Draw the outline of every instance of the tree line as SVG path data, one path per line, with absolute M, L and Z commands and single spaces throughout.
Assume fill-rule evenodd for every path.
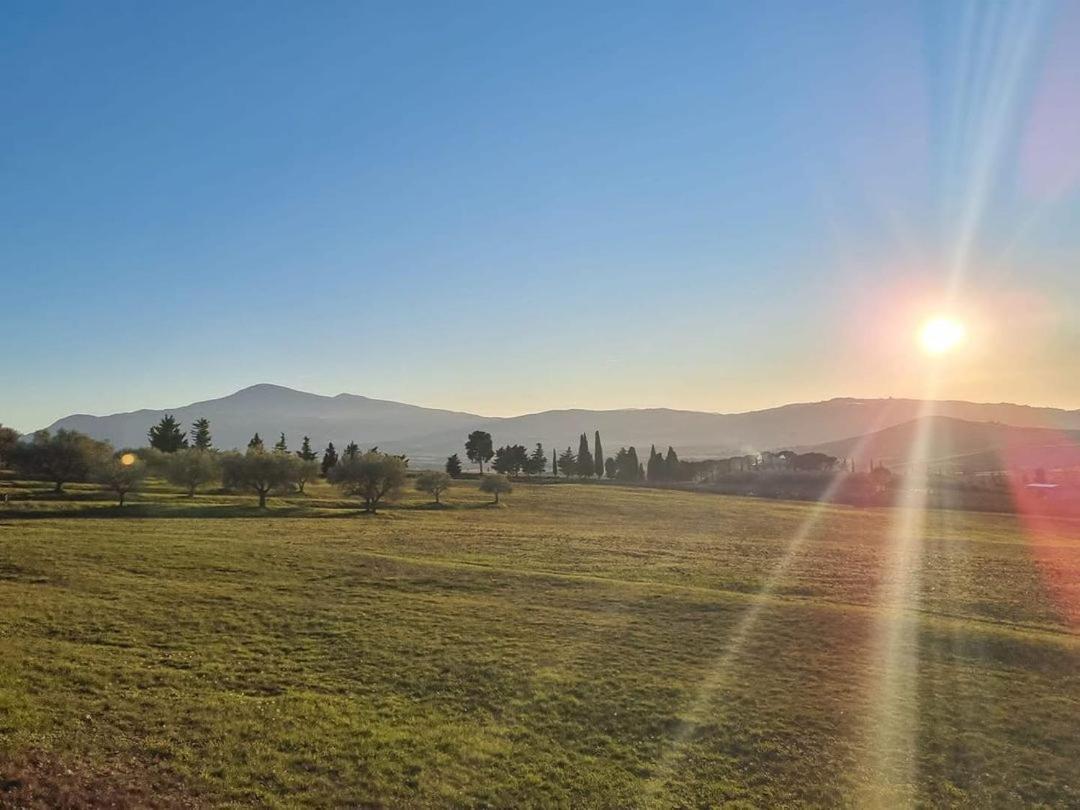
M 679 459 L 675 450 L 669 446 L 665 456 L 652 445 L 647 462 L 640 462 L 636 447 L 621 447 L 613 456 L 605 456 L 599 430 L 595 431 L 591 446 L 587 433 L 580 434 L 576 453 L 571 445 L 561 452 L 553 450 L 549 457 L 542 444 L 538 442 L 532 450 L 520 444 L 506 445 L 496 448 L 490 433 L 482 430 L 476 430 L 468 434 L 465 444 L 465 454 L 467 459 L 478 466 L 479 472 L 483 474 L 486 465 L 497 472 L 511 477 L 526 476 L 542 476 L 548 473 L 550 459 L 550 476 L 557 477 L 587 479 L 605 479 L 632 482 L 637 481 L 668 481 L 687 480 L 688 470 Z M 445 468 L 447 473 L 455 477 L 462 475 L 462 461 L 457 453 L 447 457 Z
M 586 433 L 580 434 L 576 453 L 571 445 L 561 452 L 553 451 L 549 457 L 540 442 L 531 450 L 518 443 L 495 448 L 490 432 L 476 429 L 467 436 L 464 455 L 483 473 L 486 465 L 496 472 L 512 477 L 546 475 L 550 466 L 550 476 L 583 479 L 603 479 L 630 482 L 690 482 L 722 474 L 786 470 L 805 472 L 826 472 L 848 468 L 848 461 L 817 452 L 799 453 L 787 450 L 719 459 L 688 461 L 680 459 L 673 447 L 668 446 L 666 453 L 658 451 L 655 445 L 651 445 L 646 461 L 639 460 L 636 447 L 621 447 L 611 456 L 605 456 L 599 430 L 595 431 L 591 446 Z M 445 469 L 453 478 L 462 475 L 462 461 L 456 453 L 447 458 Z
M 257 431 L 242 452 L 214 449 L 208 418 L 193 420 L 190 439 L 173 415 L 166 415 L 148 430 L 146 447 L 116 450 L 110 444 L 71 430 L 39 431 L 27 441 L 20 441 L 19 433 L 0 425 L 0 466 L 8 466 L 25 477 L 52 483 L 56 494 L 63 494 L 65 484 L 93 482 L 114 493 L 121 507 L 129 494 L 140 489 L 149 476 L 158 476 L 183 489 L 191 499 L 199 489 L 217 483 L 227 491 L 248 491 L 257 496 L 260 508 L 265 508 L 270 494 L 304 493 L 306 484 L 322 475 L 349 497 L 359 498 L 366 512 L 376 513 L 379 504 L 399 498 L 407 479 L 408 458 L 379 451 L 376 446 L 365 451 L 353 440 L 339 454 L 330 442 L 320 456 L 311 446 L 310 438 L 304 435 L 299 451 L 290 451 L 284 432 L 269 449 Z M 436 505 L 452 482 L 452 475 L 439 471 L 422 471 L 415 477 L 415 489 L 432 495 Z M 485 476 L 479 489 L 493 495 L 495 503 L 513 487 L 503 474 Z

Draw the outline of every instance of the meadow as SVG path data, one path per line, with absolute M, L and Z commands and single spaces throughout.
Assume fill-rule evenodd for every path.
M 495 508 L 472 482 L 459 482 L 439 510 L 416 492 L 378 515 L 361 515 L 324 485 L 311 485 L 308 496 L 273 500 L 268 514 L 247 497 L 202 494 L 191 501 L 159 485 L 120 511 L 84 486 L 60 500 L 39 492 L 0 511 L 0 806 L 61 806 L 476 807 L 894 806 L 901 804 L 964 806 L 1080 806 L 1080 524 L 1064 520 L 1025 525 L 1019 516 L 824 505 L 604 485 L 521 484 Z

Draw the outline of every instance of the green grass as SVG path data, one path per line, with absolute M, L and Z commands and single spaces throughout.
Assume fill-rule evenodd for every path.
M 0 516 L 0 795 L 47 795 L 52 781 L 89 795 L 161 796 L 202 805 L 335 806 L 657 807 L 893 804 L 898 800 L 971 807 L 1080 804 L 1080 525 L 1060 521 L 1029 532 L 1012 516 L 929 511 L 918 545 L 918 583 L 899 612 L 883 607 L 899 510 L 867 510 L 607 486 L 517 485 L 502 508 L 490 508 L 472 481 L 450 491 L 451 509 L 431 510 L 417 494 L 378 516 L 361 516 L 323 486 L 304 497 L 273 501 L 270 517 L 234 495 L 200 496 L 193 502 L 160 488 L 121 512 L 76 487 L 70 498 L 15 501 Z M 909 730 L 910 760 L 882 740 L 882 728 Z M 903 628 L 894 660 L 882 640 L 895 627 Z

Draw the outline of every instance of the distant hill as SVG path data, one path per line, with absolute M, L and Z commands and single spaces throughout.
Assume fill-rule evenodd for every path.
M 1021 427 L 991 422 L 976 422 L 942 416 L 929 416 L 860 436 L 820 444 L 807 448 L 844 458 L 853 458 L 860 468 L 874 460 L 892 468 L 904 468 L 915 452 L 922 459 L 941 467 L 976 472 L 1012 469 L 1055 468 L 1080 466 L 1080 430 L 1062 430 L 1053 428 Z
M 195 418 L 204 417 L 210 419 L 215 446 L 224 449 L 244 447 L 255 432 L 259 432 L 269 446 L 285 431 L 290 443 L 298 448 L 302 436 L 309 435 L 315 447 L 322 448 L 331 440 L 340 447 L 352 439 L 364 444 L 383 444 L 396 447 L 415 446 L 408 441 L 413 437 L 439 431 L 463 431 L 484 418 L 473 414 L 426 408 L 349 394 L 321 396 L 270 384 L 259 384 L 225 397 L 161 410 L 142 410 L 105 416 L 73 415 L 59 420 L 50 427 L 74 429 L 111 442 L 116 447 L 146 445 L 148 429 L 167 413 L 173 414 L 187 429 Z
M 724 414 L 666 409 L 558 410 L 504 418 L 423 407 L 353 395 L 321 396 L 263 383 L 222 398 L 157 410 L 144 410 L 105 416 L 75 415 L 63 418 L 49 427 L 75 429 L 124 447 L 146 444 L 146 431 L 166 413 L 174 414 L 186 427 L 198 416 L 210 418 L 216 446 L 223 448 L 243 447 L 256 430 L 270 443 L 283 431 L 293 447 L 307 434 L 317 449 L 332 440 L 339 448 L 350 440 L 408 454 L 419 463 L 433 463 L 462 450 L 465 434 L 476 428 L 491 431 L 496 443 L 544 444 L 548 448 L 576 447 L 578 434 L 599 429 L 609 454 L 621 446 L 635 446 L 644 453 L 653 442 L 663 450 L 670 444 L 685 458 L 716 457 L 765 449 L 817 445 L 881 430 L 913 420 L 928 408 L 917 399 L 835 399 L 823 402 L 795 404 L 738 414 Z M 942 401 L 927 406 L 931 413 L 977 422 L 997 421 L 1024 427 L 1080 429 L 1080 412 L 1015 405 Z

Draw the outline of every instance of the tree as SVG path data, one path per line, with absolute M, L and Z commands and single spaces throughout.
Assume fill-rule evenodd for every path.
M 523 445 L 510 445 L 499 448 L 496 452 L 491 467 L 497 472 L 510 475 L 516 477 L 527 467 L 529 460 L 528 452 Z
M 558 466 L 563 475 L 567 478 L 574 474 L 576 463 L 576 458 L 571 448 L 568 446 L 566 450 L 558 457 Z
M 164 464 L 164 473 L 167 480 L 174 485 L 183 487 L 187 492 L 189 498 L 193 498 L 198 487 L 218 479 L 221 473 L 219 459 L 215 453 L 194 448 L 182 450 L 168 456 Z
M 165 477 L 169 462 L 173 454 L 166 454 L 154 448 L 145 446 L 133 450 L 136 456 L 145 463 L 148 474 L 150 477 L 156 476 Z
M 0 468 L 3 468 L 8 462 L 9 457 L 11 453 L 18 441 L 20 433 L 11 428 L 5 427 L 0 423 Z
M 617 477 L 618 469 L 616 462 L 614 458 L 609 457 L 605 461 L 605 472 L 606 478 L 613 480 Z
M 91 472 L 92 479 L 117 495 L 119 507 L 123 507 L 127 494 L 137 489 L 145 479 L 147 475 L 146 464 L 130 451 L 99 458 Z
M 330 481 L 340 487 L 346 495 L 359 497 L 364 503 L 364 512 L 375 514 L 378 506 L 383 500 L 392 500 L 398 497 L 406 479 L 406 463 L 401 457 L 370 450 L 365 453 L 354 456 L 343 457 L 336 466 L 332 468 L 328 476 Z
M 185 432 L 181 431 L 176 419 L 171 414 L 166 414 L 157 425 L 155 425 L 149 430 L 148 435 L 150 446 L 167 453 L 175 452 L 188 446 Z
M 552 476 L 557 478 L 559 470 L 558 460 L 556 453 L 557 452 L 553 447 L 552 454 Z
M 595 431 L 593 457 L 595 474 L 598 479 L 603 477 L 605 473 L 605 459 L 601 443 L 600 434 L 598 430 Z
M 415 487 L 417 491 L 424 492 L 432 495 L 436 504 L 440 504 L 440 494 L 449 488 L 452 480 L 450 475 L 445 472 L 428 470 L 420 473 L 415 482 Z
M 316 461 L 318 458 L 317 454 L 312 450 L 309 437 L 305 435 L 302 440 L 302 445 L 300 450 L 296 452 L 297 456 L 304 461 Z
M 790 463 L 793 470 L 802 471 L 828 471 L 833 469 L 837 462 L 837 458 L 829 455 L 818 452 L 812 452 L 804 454 L 792 453 Z
M 281 432 L 279 440 L 275 444 L 273 448 L 275 452 L 284 453 L 288 453 L 288 448 L 286 440 L 286 436 L 284 432 Z
M 112 453 L 112 449 L 107 443 L 98 441 L 78 432 L 60 429 L 53 436 L 47 431 L 40 431 L 34 434 L 32 441 L 18 443 L 9 451 L 10 463 L 15 470 L 27 477 L 48 480 L 55 484 L 55 493 L 62 493 L 65 483 L 86 481 L 94 468 Z
M 645 478 L 649 481 L 657 481 L 661 480 L 663 473 L 663 456 L 656 451 L 655 445 L 651 445 L 650 454 L 647 464 Z
M 621 448 L 616 454 L 614 461 L 616 472 L 616 479 L 623 481 L 634 481 L 639 480 L 639 463 L 635 447 L 628 448 Z
M 582 433 L 579 440 L 579 448 L 577 456 L 576 472 L 581 477 L 592 477 L 595 471 L 593 459 L 589 447 L 588 439 L 586 434 Z
M 512 485 L 510 481 L 506 476 L 497 474 L 485 475 L 480 484 L 480 491 L 494 495 L 494 499 L 493 503 L 498 504 L 500 495 L 512 492 Z
M 329 472 L 338 462 L 338 456 L 335 448 L 331 441 L 324 451 L 321 463 L 321 470 L 323 477 L 327 476 Z
M 247 445 L 247 450 L 261 452 L 264 450 L 264 443 L 257 431 Z
M 500 474 L 509 474 L 511 471 L 511 466 L 510 449 L 508 445 L 497 449 L 491 462 L 491 469 Z
M 320 466 L 318 462 L 312 459 L 305 459 L 299 456 L 295 457 L 290 456 L 290 481 L 296 488 L 299 493 L 304 494 L 306 483 L 317 478 L 320 473 Z
M 494 455 L 491 433 L 479 430 L 475 430 L 468 435 L 465 447 L 467 458 L 474 463 L 478 463 L 481 475 L 484 470 L 484 463 L 490 461 Z
M 207 418 L 202 417 L 192 421 L 192 443 L 195 448 L 201 450 L 210 450 L 212 447 L 212 439 L 210 431 L 210 423 Z
M 356 459 L 360 454 L 360 449 L 358 445 L 355 441 L 351 441 L 347 444 L 342 456 L 347 459 Z
M 669 481 L 675 481 L 679 480 L 680 476 L 679 460 L 673 448 L 669 446 L 666 457 L 663 464 L 664 478 Z
M 253 448 L 244 454 L 230 453 L 222 457 L 223 482 L 226 487 L 252 490 L 258 495 L 260 508 L 266 508 L 267 496 L 272 492 L 286 489 L 292 482 L 292 457 L 278 453 L 268 453 L 263 449 Z
M 462 468 L 460 458 L 456 452 L 447 458 L 445 466 L 445 472 L 454 479 L 459 478 L 462 474 Z
M 547 459 L 546 452 L 540 443 L 538 443 L 529 457 L 525 469 L 526 475 L 543 475 L 547 465 Z

